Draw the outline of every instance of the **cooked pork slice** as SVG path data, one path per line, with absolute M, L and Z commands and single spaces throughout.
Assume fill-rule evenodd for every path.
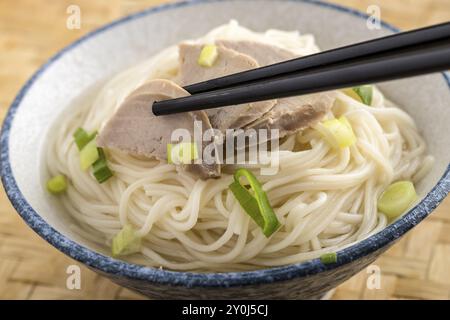
M 240 40 L 236 41 L 232 40 L 217 40 L 216 43 L 218 45 L 238 52 L 249 56 L 256 60 L 256 61 L 260 66 L 264 66 L 277 63 L 284 61 L 293 59 L 299 57 L 295 53 L 280 47 L 260 42 L 245 40 Z
M 268 112 L 262 117 L 245 127 L 257 129 L 261 128 L 270 129 L 278 129 L 281 138 L 287 135 L 314 125 L 330 110 L 333 104 L 335 97 L 334 92 L 321 93 L 278 99 L 277 104 Z M 258 42 L 242 40 L 244 41 L 220 40 L 217 44 L 252 57 L 257 61 L 259 65 L 264 66 L 296 58 L 295 54 L 282 48 L 269 44 Z
M 239 53 L 233 50 L 222 47 L 218 47 L 218 57 L 212 67 L 202 67 L 197 62 L 203 46 L 191 44 L 181 44 L 179 47 L 180 61 L 180 80 L 182 86 L 204 81 L 223 76 L 259 67 L 258 63 L 252 58 L 244 54 Z M 265 101 L 206 110 L 206 112 L 209 117 L 212 127 L 221 131 L 240 128 L 254 121 L 270 110 L 275 105 L 276 100 Z
M 329 111 L 335 99 L 335 92 L 324 92 L 326 93 L 312 94 L 288 98 L 279 99 L 279 100 L 276 106 L 261 118 L 250 124 L 245 128 L 261 129 L 265 129 L 269 130 L 274 129 L 278 129 L 280 138 L 306 128 L 313 126 L 322 119 L 325 114 Z
M 97 144 L 101 147 L 116 149 L 130 154 L 156 158 L 162 160 L 167 159 L 167 145 L 178 141 L 171 141 L 171 135 L 175 129 L 187 129 L 190 133 L 192 140 L 194 137 L 194 120 L 201 121 L 203 130 L 211 129 L 211 125 L 207 116 L 204 111 L 190 112 L 156 117 L 152 112 L 151 107 L 154 101 L 182 97 L 190 94 L 173 82 L 168 80 L 151 80 L 132 92 L 125 100 L 97 137 Z M 220 164 L 194 164 L 185 166 L 186 169 L 196 174 L 203 179 L 220 176 Z

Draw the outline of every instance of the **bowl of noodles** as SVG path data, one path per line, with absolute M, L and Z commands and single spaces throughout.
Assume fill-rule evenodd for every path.
M 446 75 L 438 74 L 352 88 L 290 100 L 240 106 L 199 114 L 184 114 L 167 121 L 142 112 L 152 101 L 188 94 L 182 87 L 202 80 L 393 33 L 395 29 L 383 23 L 379 28 L 367 28 L 367 16 L 355 11 L 316 1 L 262 1 L 199 1 L 181 2 L 151 9 L 124 18 L 92 32 L 55 55 L 25 84 L 13 103 L 4 122 L 1 135 L 1 176 L 7 195 L 20 215 L 41 237 L 66 254 L 119 284 L 154 298 L 318 298 L 371 263 L 391 245 L 433 211 L 450 190 L 449 159 L 450 85 Z M 171 160 L 164 133 L 190 118 L 203 119 L 203 124 L 222 132 L 228 129 L 277 128 L 277 153 L 272 145 L 268 158 L 278 155 L 276 173 L 264 174 L 265 164 L 216 162 L 211 165 L 194 164 L 180 165 Z M 258 20 L 250 15 L 256 4 L 258 8 Z M 238 110 L 252 110 L 249 117 Z M 249 179 L 243 186 L 240 178 Z

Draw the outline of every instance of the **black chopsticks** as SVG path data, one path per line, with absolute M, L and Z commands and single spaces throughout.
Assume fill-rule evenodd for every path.
M 445 23 L 427 28 L 401 33 L 292 60 L 188 86 L 184 88 L 194 95 L 186 97 L 158 102 L 154 103 L 152 108 L 155 115 L 165 115 L 175 113 L 206 109 L 251 102 L 299 95 L 349 87 L 370 83 L 392 80 L 450 69 L 450 23 Z
M 363 57 L 384 52 L 391 50 L 408 47 L 429 42 L 445 39 L 450 37 L 450 23 L 444 23 L 420 29 L 395 34 L 385 37 L 354 44 L 299 58 L 260 68 L 194 84 L 184 87 L 188 92 L 192 94 L 224 88 L 260 79 L 267 78 L 300 71 L 315 67 L 333 64 L 334 63 L 341 63 L 347 60 Z

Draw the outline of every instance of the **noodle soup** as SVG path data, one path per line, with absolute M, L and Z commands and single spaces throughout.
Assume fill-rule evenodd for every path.
M 411 117 L 382 94 L 375 86 L 332 92 L 333 99 L 329 109 L 320 118 L 293 132 L 288 132 L 280 140 L 277 154 L 278 172 L 274 175 L 261 175 L 262 166 L 256 164 L 243 168 L 253 175 L 259 187 L 253 188 L 267 199 L 277 223 L 268 234 L 248 211 L 230 186 L 240 165 L 227 164 L 222 166 L 220 175 L 210 179 L 203 179 L 164 160 L 105 147 L 100 181 L 96 171 L 80 167 L 80 158 L 86 159 L 74 134 L 81 127 L 87 135 L 99 130 L 101 136 L 108 124 L 133 91 L 152 80 L 161 79 L 181 84 L 179 47 L 174 45 L 136 66 L 122 72 L 109 81 L 94 98 L 79 106 L 70 115 L 60 119 L 48 139 L 46 165 L 50 177 L 65 177 L 64 183 L 54 179 L 52 187 L 62 204 L 77 222 L 76 231 L 82 237 L 86 237 L 103 247 L 116 249 L 115 255 L 123 259 L 148 266 L 174 270 L 215 271 L 219 272 L 249 270 L 291 264 L 321 257 L 324 262 L 336 260 L 335 252 L 368 237 L 381 230 L 412 206 L 416 200 L 413 185 L 427 174 L 433 163 L 433 157 L 427 154 L 426 145 Z M 212 43 L 246 41 L 262 46 L 273 46 L 283 53 L 301 56 L 319 52 L 313 36 L 277 30 L 255 33 L 233 21 L 211 31 L 202 38 L 186 41 L 188 45 L 202 47 Z M 344 139 L 335 132 L 345 131 Z M 104 175 L 107 167 L 111 174 Z

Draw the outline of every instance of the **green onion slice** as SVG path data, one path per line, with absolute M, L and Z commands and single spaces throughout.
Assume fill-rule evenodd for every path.
M 191 164 L 195 160 L 199 159 L 199 153 L 197 147 L 197 143 L 192 143 L 182 142 L 177 144 L 167 144 L 167 158 L 169 164 Z
M 369 85 L 364 85 L 366 86 L 361 86 L 352 88 L 352 89 L 358 96 L 363 103 L 370 106 L 372 103 L 373 91 L 373 87 Z
M 327 264 L 336 263 L 337 261 L 337 253 L 333 252 L 329 252 L 331 253 L 326 253 L 320 256 L 320 259 L 323 264 Z
M 263 190 L 260 183 L 253 174 L 253 173 L 246 169 L 238 169 L 234 175 L 234 182 L 228 186 L 244 210 L 262 229 L 263 233 L 267 237 L 269 237 L 281 226 L 269 202 L 266 194 Z M 241 185 L 240 180 L 241 177 L 245 177 L 249 184 L 253 194 L 245 187 Z
M 97 146 L 95 140 L 91 140 L 88 144 L 86 144 L 80 152 L 80 163 L 82 170 L 87 170 L 93 163 L 99 159 L 99 154 Z
M 88 143 L 94 139 L 97 134 L 97 131 L 92 132 L 94 133 L 89 134 L 82 128 L 78 128 L 74 134 L 73 135 L 75 142 L 79 150 L 81 151 Z
M 113 173 L 107 165 L 106 157 L 102 148 L 98 148 L 94 139 L 97 135 L 97 131 L 92 132 L 94 133 L 89 134 L 82 128 L 78 128 L 74 134 L 75 143 L 80 151 L 80 164 L 82 169 L 87 170 L 92 164 L 93 174 L 94 176 L 99 183 L 103 183 L 111 177 L 113 176 Z
M 92 166 L 94 176 L 99 183 L 102 183 L 106 181 L 111 177 L 113 176 L 113 173 L 107 165 L 106 157 L 104 152 L 102 148 L 97 148 L 99 156 L 99 157 L 94 163 Z
M 356 137 L 353 131 L 352 127 L 350 123 L 345 116 L 341 116 L 340 118 L 327 120 L 321 123 L 317 126 L 317 130 L 320 132 L 323 137 L 332 147 L 337 149 L 342 148 L 342 149 L 348 147 L 352 145 L 356 142 Z
M 417 198 L 417 195 L 413 183 L 409 181 L 399 181 L 394 183 L 387 187 L 378 200 L 377 206 L 379 211 L 383 213 L 390 219 L 394 219 L 401 215 L 404 212 L 414 203 Z
M 46 185 L 49 192 L 53 194 L 59 194 L 65 192 L 67 188 L 67 182 L 65 176 L 61 175 L 57 175 L 48 180 Z
M 219 54 L 218 51 L 217 46 L 209 44 L 210 45 L 205 45 L 202 49 L 198 59 L 198 64 L 203 67 L 212 67 L 217 59 Z
M 141 245 L 141 237 L 137 236 L 135 229 L 131 225 L 127 224 L 122 229 L 112 240 L 112 254 L 114 257 L 132 254 L 140 251 Z

